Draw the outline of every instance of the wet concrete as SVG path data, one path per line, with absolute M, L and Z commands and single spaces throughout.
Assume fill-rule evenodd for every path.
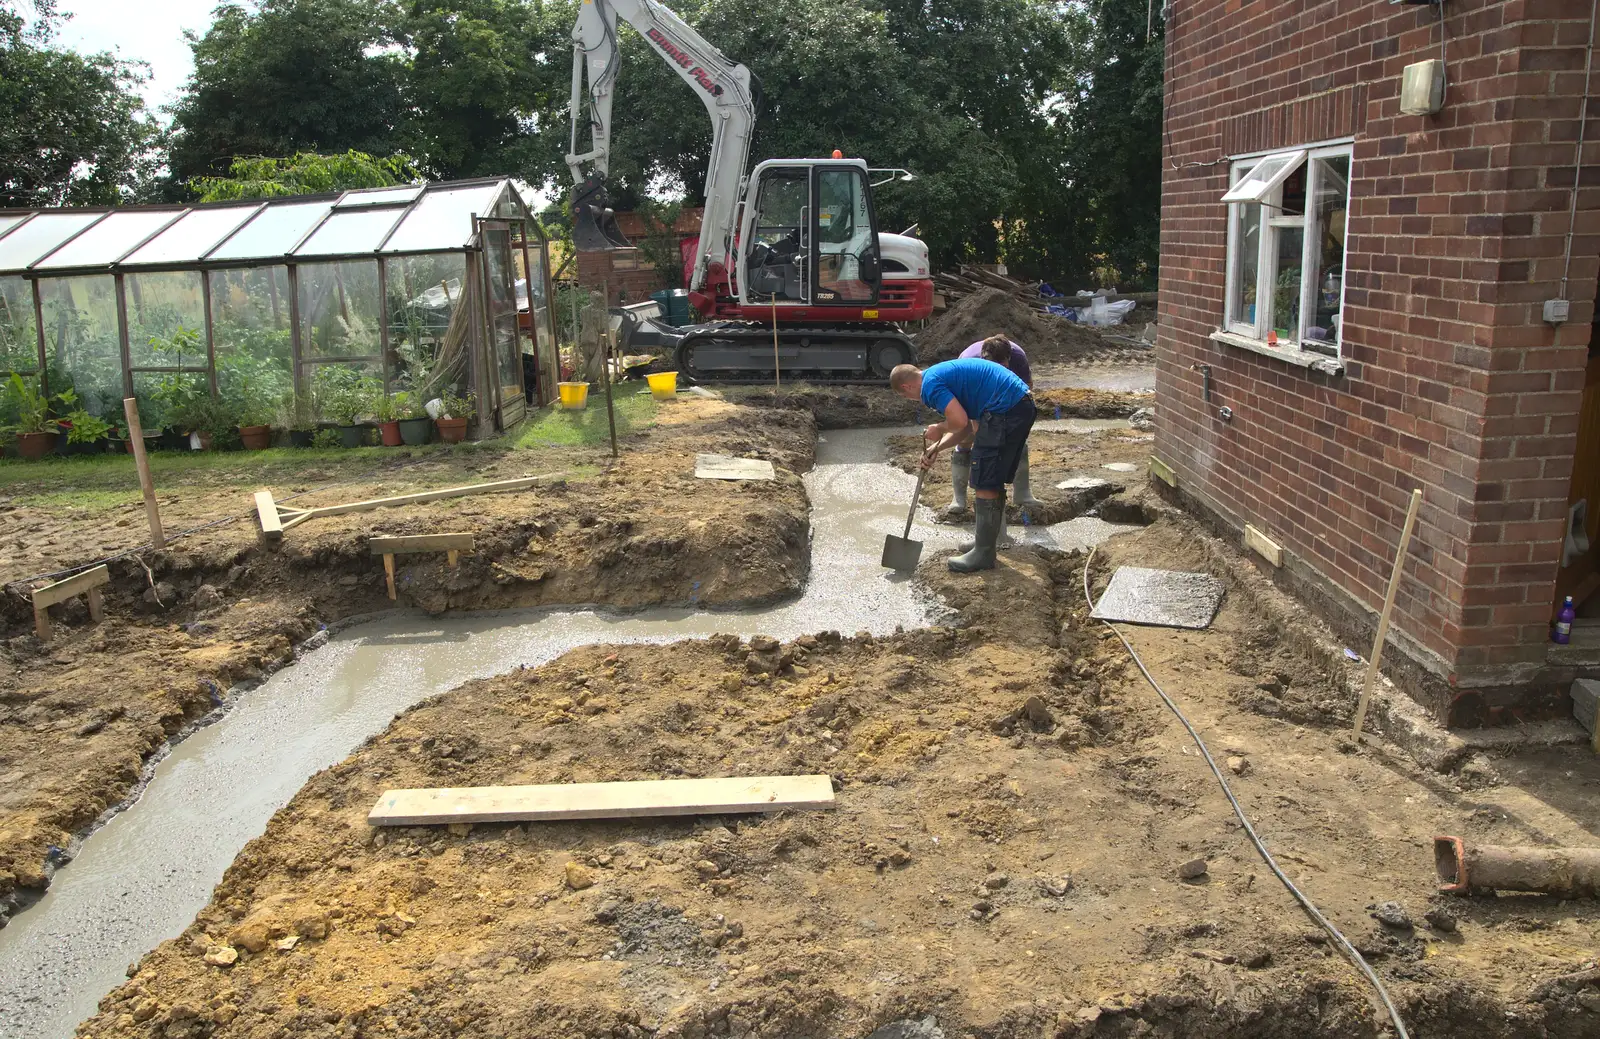
M 1036 388 L 1042 390 L 1048 389 L 1073 388 L 1129 393 L 1154 393 L 1156 388 L 1156 372 L 1153 360 L 1147 364 L 1054 365 L 1037 367 L 1034 371 Z
M 160 762 L 138 802 L 90 835 L 41 900 L 0 931 L 0 1038 L 62 1039 L 95 1010 L 99 997 L 123 980 L 127 966 L 190 923 L 238 852 L 316 771 L 334 765 L 411 704 L 476 678 L 543 663 L 575 647 L 596 642 L 662 643 L 727 631 L 789 638 L 825 629 L 883 634 L 932 622 L 940 609 L 919 586 L 878 566 L 885 534 L 902 531 L 915 479 L 885 464 L 885 436 L 914 429 L 831 431 L 818 443 L 818 466 L 805 478 L 813 509 L 813 574 L 799 600 L 758 610 L 717 612 L 674 607 L 621 615 L 587 610 L 447 617 L 395 616 L 353 628 L 235 701 L 224 717 L 190 735 Z M 1090 517 L 1053 526 L 1011 530 L 1030 543 L 1084 548 L 1124 529 Z M 931 552 L 959 541 L 967 532 L 936 523 L 924 508 L 910 533 Z

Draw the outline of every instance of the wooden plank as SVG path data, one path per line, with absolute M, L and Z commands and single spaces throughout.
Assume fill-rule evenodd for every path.
M 134 456 L 153 546 L 157 551 L 165 547 L 165 540 L 143 436 L 136 398 L 124 398 L 124 412 L 129 431 L 129 444 Z M 122 293 L 122 281 L 120 275 L 116 281 L 119 299 Z
M 97 586 L 89 589 L 87 593 L 88 608 L 92 622 L 97 623 L 101 622 L 104 616 L 103 601 L 103 592 L 101 587 Z
M 270 539 L 276 540 L 282 537 L 283 530 L 277 506 L 269 490 L 261 490 L 254 493 L 254 500 L 259 522 L 264 535 Z
M 343 514 L 385 507 L 415 504 L 449 498 L 483 493 L 516 491 L 531 487 L 540 480 L 547 479 L 556 474 L 543 474 L 535 476 L 448 488 L 339 505 L 312 508 L 305 511 L 299 519 Z
M 831 779 L 825 775 L 804 775 L 464 788 L 403 789 L 384 791 L 368 815 L 369 825 L 390 826 L 625 818 L 779 811 L 785 809 L 827 809 L 835 805 Z
M 373 555 L 418 553 L 427 552 L 473 552 L 475 548 L 475 533 L 467 532 L 404 536 L 372 536 L 368 543 Z
M 775 480 L 775 468 L 770 461 L 729 456 L 716 454 L 703 453 L 696 456 L 695 477 L 702 479 L 741 480 Z
M 47 607 L 64 601 L 76 595 L 85 593 L 92 589 L 109 583 L 109 571 L 107 566 L 101 565 L 89 570 L 78 574 L 59 582 L 42 587 L 33 591 L 32 598 L 35 608 Z
M 1175 489 L 1178 483 L 1175 473 L 1171 467 L 1157 457 L 1152 455 L 1149 464 L 1149 473 Z
M 49 643 L 54 635 L 48 613 L 48 607 L 35 602 L 33 607 L 36 637 L 40 643 Z
M 1247 547 L 1254 551 L 1274 567 L 1281 567 L 1283 562 L 1283 550 L 1281 546 L 1258 530 L 1252 525 L 1246 524 L 1244 531 L 1244 542 Z
M 384 554 L 382 558 L 386 579 L 387 595 L 390 600 L 395 600 L 397 596 L 395 581 L 395 567 L 393 554 Z

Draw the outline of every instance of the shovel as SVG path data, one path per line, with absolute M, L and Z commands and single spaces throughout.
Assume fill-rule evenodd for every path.
M 923 545 L 920 541 L 909 540 L 909 535 L 927 470 L 920 469 L 906 522 L 905 530 L 902 536 L 887 535 L 881 562 L 881 566 L 901 572 L 914 571 L 918 563 Z

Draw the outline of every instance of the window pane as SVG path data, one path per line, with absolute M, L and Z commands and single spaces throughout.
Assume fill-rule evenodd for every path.
M 114 263 L 145 239 L 175 219 L 178 214 L 174 211 L 122 211 L 111 215 L 37 264 L 37 269 L 55 269 L 107 265 Z
M 120 415 L 123 392 L 120 349 L 114 281 L 110 275 L 44 279 L 39 281 L 46 340 L 47 371 L 50 391 L 54 394 L 73 388 L 85 409 L 105 419 Z
M 295 256 L 339 255 L 374 252 L 404 210 L 396 208 L 358 209 L 337 212 L 327 220 L 305 244 L 296 250 Z
M 377 264 L 371 260 L 299 265 L 298 269 L 301 330 L 304 355 L 308 358 L 377 357 L 380 352 L 379 325 L 381 310 L 377 290 Z
M 208 259 L 272 258 L 286 255 L 296 244 L 320 219 L 331 211 L 332 203 L 328 201 L 270 205 L 213 253 Z
M 0 270 L 21 271 L 74 234 L 101 217 L 100 212 L 45 214 L 38 216 L 0 240 Z
M 1226 202 L 1247 201 L 1260 201 L 1303 162 L 1305 155 L 1303 150 L 1266 156 L 1254 165 L 1221 199 Z
M 416 394 L 423 403 L 439 396 L 446 388 L 460 393 L 466 372 L 466 345 L 472 310 L 464 294 L 467 290 L 466 255 L 462 253 L 445 253 L 388 259 L 387 277 L 391 388 Z
M 310 418 L 303 424 L 297 422 L 293 389 L 292 344 L 287 269 L 283 266 L 211 272 L 214 348 L 219 397 L 246 417 L 281 427 L 303 428 Z
M 14 214 L 10 215 L 0 215 L 0 235 L 2 235 L 11 228 L 22 222 L 26 218 L 26 214 Z
M 859 172 L 852 169 L 822 169 L 818 176 L 818 275 L 816 301 L 821 302 L 864 302 L 873 299 L 874 287 L 862 278 L 861 261 L 874 245 L 864 181 Z
M 416 205 L 384 247 L 385 252 L 398 252 L 440 250 L 464 247 L 473 233 L 472 219 L 473 215 L 486 216 L 499 186 L 491 184 L 477 187 L 430 191 Z
M 338 362 L 315 364 L 308 369 L 313 411 L 317 421 L 346 425 L 360 424 L 369 420 L 382 393 L 381 366 L 374 362 Z
M 400 203 L 409 203 L 417 197 L 423 189 L 423 185 L 408 185 L 399 187 L 350 192 L 338 202 L 337 208 L 342 209 L 379 205 L 390 205 Z
M 1254 203 L 1237 204 L 1239 222 L 1233 261 L 1233 296 L 1229 309 L 1232 321 L 1252 325 L 1256 323 L 1256 312 L 1261 224 L 1261 205 Z
M 181 433 L 193 432 L 186 425 L 185 417 L 192 414 L 197 403 L 209 398 L 209 388 L 205 373 L 200 372 L 134 372 L 132 379 L 143 431 L 148 436 L 169 429 Z
M 195 209 L 127 258 L 126 263 L 133 264 L 178 263 L 195 261 L 251 216 L 258 207 L 252 205 L 219 208 Z
M 1312 295 L 1315 305 L 1306 330 L 1306 339 L 1338 345 L 1340 338 L 1344 246 L 1348 201 L 1349 155 L 1315 160 L 1315 189 L 1313 226 L 1318 237 L 1314 252 L 1317 261 L 1316 280 Z
M 1307 167 L 1302 164 L 1285 178 L 1279 189 L 1280 198 L 1274 215 L 1289 216 L 1299 216 L 1305 214 Z
M 1276 232 L 1277 242 L 1272 321 L 1272 327 L 1280 341 L 1294 342 L 1299 335 L 1301 300 L 1301 270 L 1303 259 L 1304 228 L 1278 228 Z
M 207 365 L 204 331 L 204 314 L 200 272 L 194 271 L 127 275 L 125 281 L 130 358 L 132 367 L 202 367 Z
M 32 373 L 38 370 L 38 347 L 31 284 L 19 276 L 0 277 L 0 379 L 12 372 Z M 0 426 L 7 421 L 4 416 L 0 416 Z
M 499 374 L 499 385 L 503 388 L 502 397 L 508 399 L 521 389 L 521 357 L 515 287 L 515 267 L 512 261 L 511 236 L 509 229 L 502 225 L 485 229 L 485 257 L 488 281 L 489 314 L 492 348 Z

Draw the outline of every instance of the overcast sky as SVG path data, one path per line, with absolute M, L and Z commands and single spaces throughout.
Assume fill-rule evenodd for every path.
M 73 16 L 59 27 L 58 43 L 84 53 L 111 51 L 127 59 L 147 62 L 151 79 L 143 87 L 147 105 L 153 112 L 175 99 L 192 69 L 192 55 L 182 36 L 184 28 L 202 32 L 210 23 L 212 10 L 221 0 L 58 0 L 58 12 Z

